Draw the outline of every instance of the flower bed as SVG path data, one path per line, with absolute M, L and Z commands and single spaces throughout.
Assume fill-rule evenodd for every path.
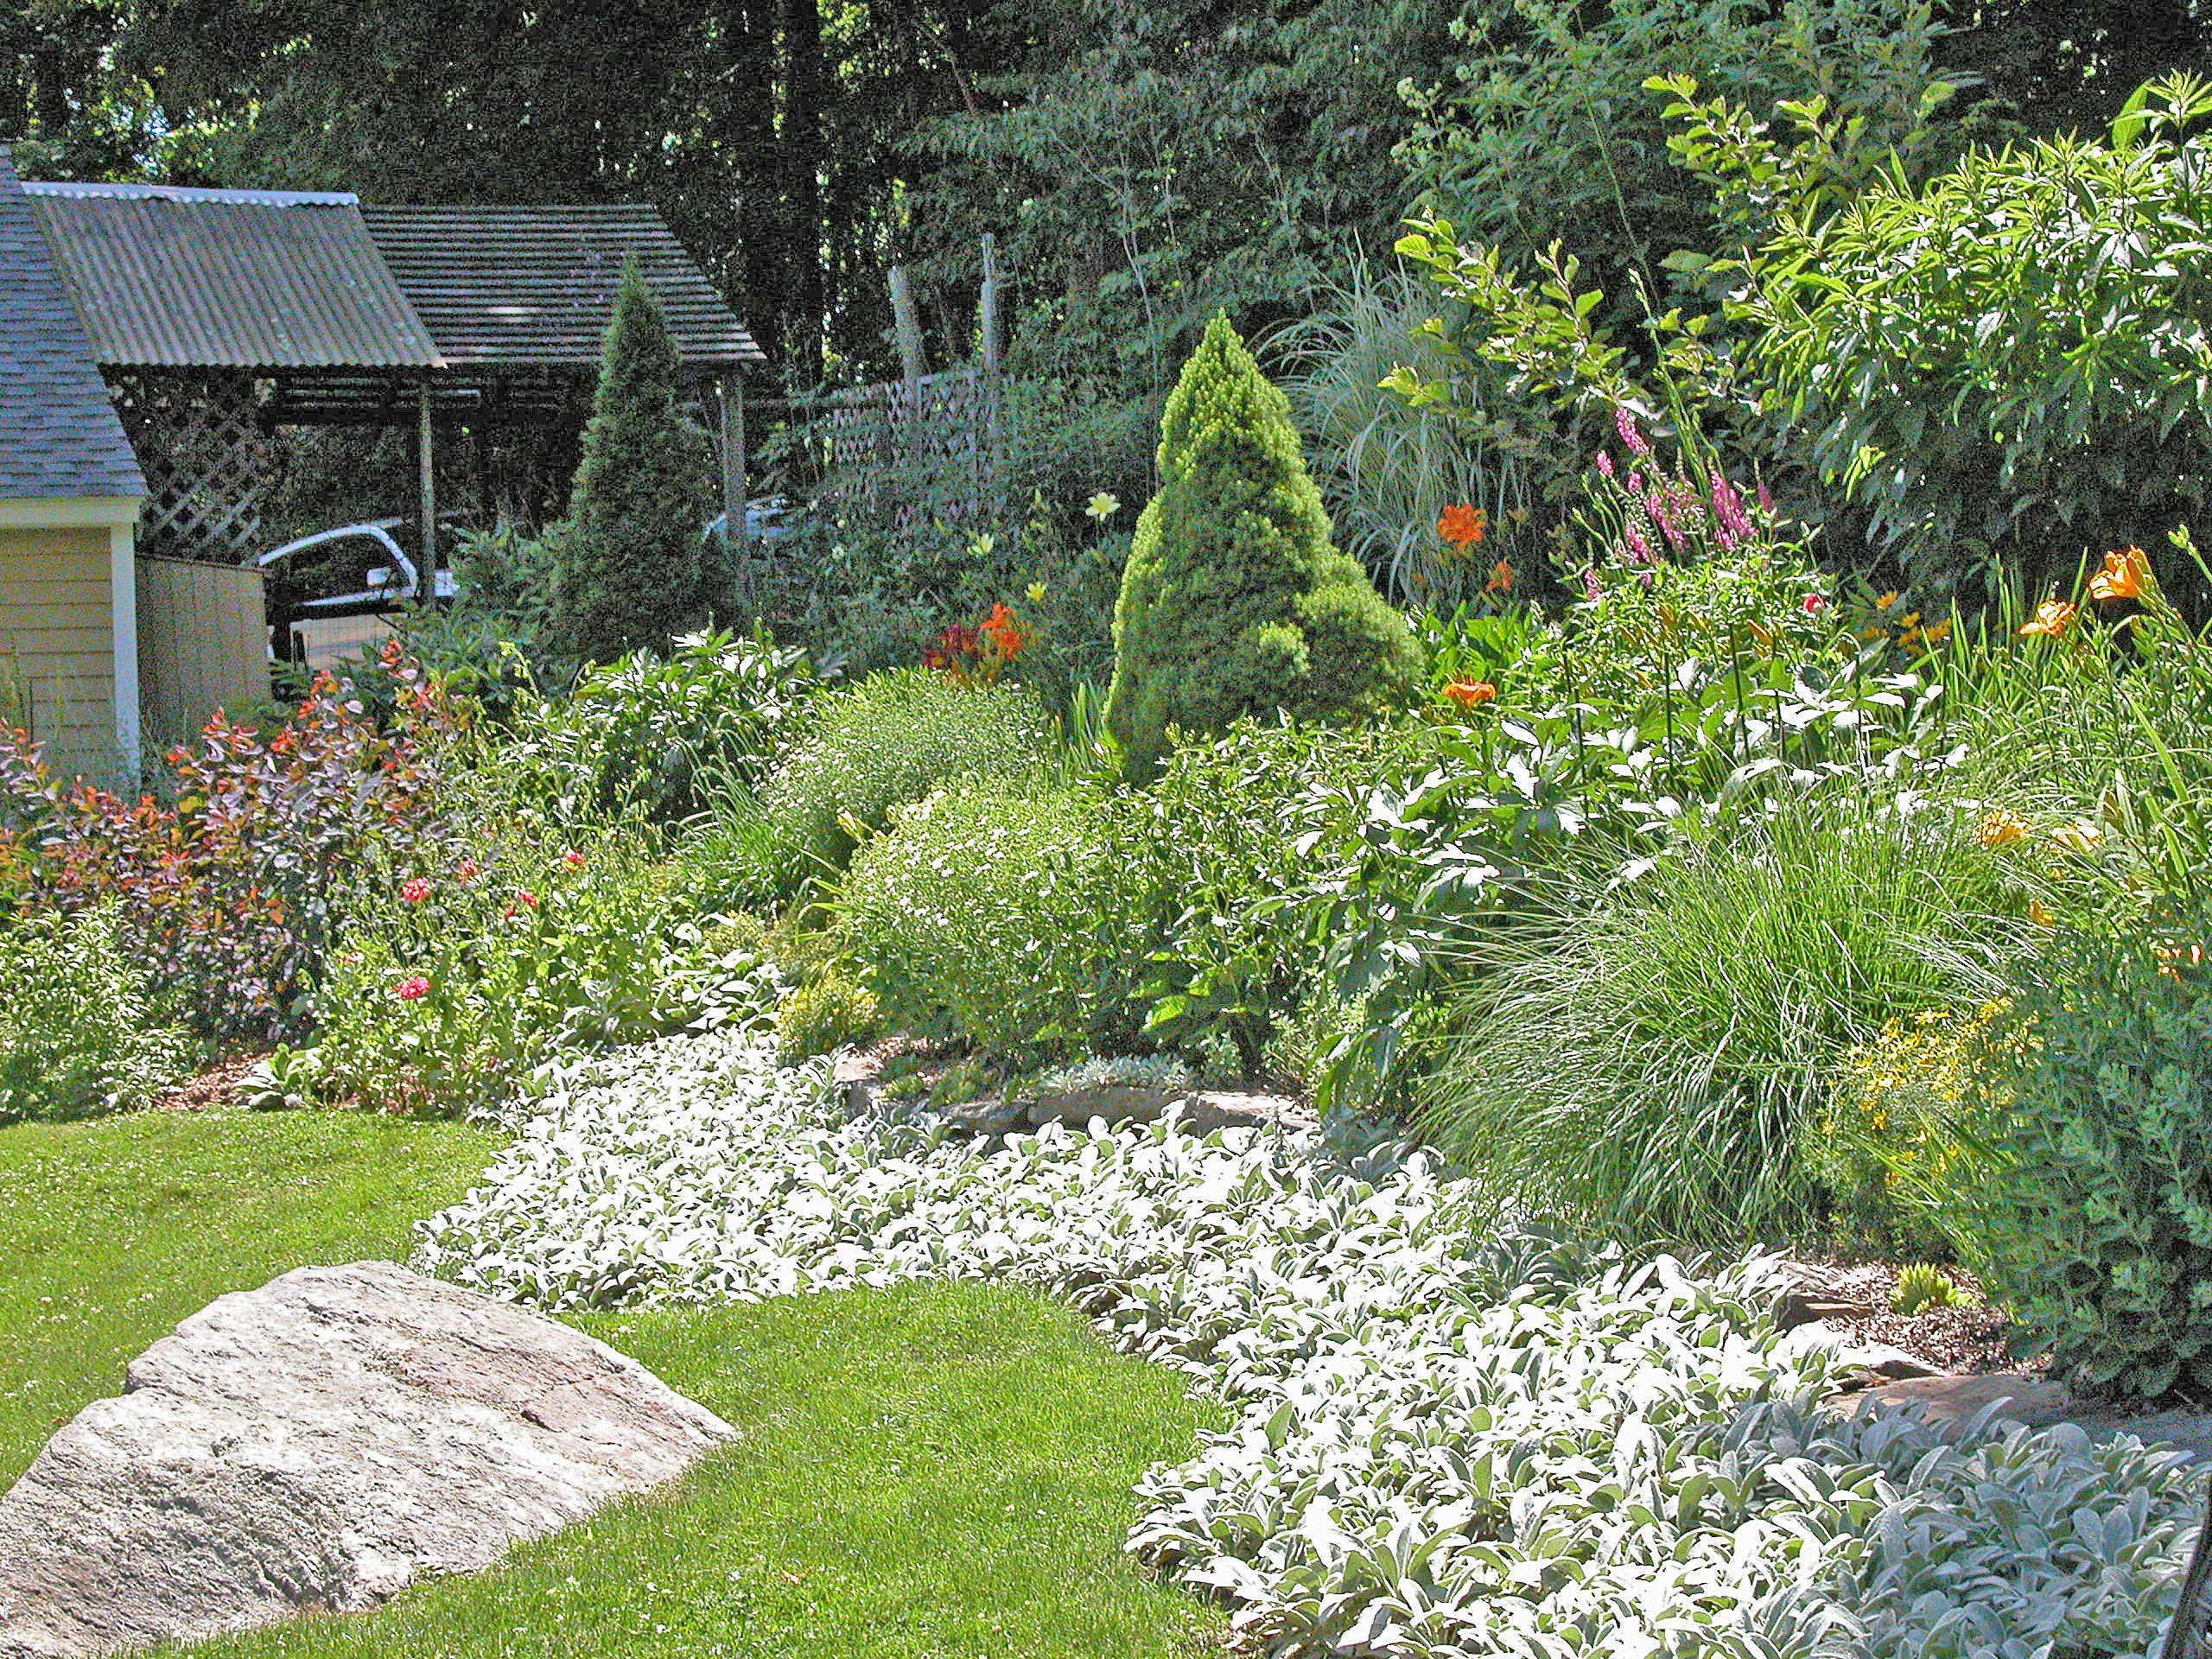
M 1390 1140 L 1357 1148 L 1246 1130 L 1198 1140 L 1166 1126 L 968 1142 L 920 1113 L 846 1114 L 820 1065 L 779 1070 L 766 1040 L 729 1032 L 609 1057 L 558 1087 L 467 1200 L 423 1224 L 422 1259 L 445 1277 L 557 1307 L 626 1301 L 715 1302 L 934 1277 L 1012 1279 L 1070 1299 L 1122 1347 L 1181 1368 L 1241 1406 L 1239 1421 L 1183 1465 L 1154 1471 L 1129 1547 L 1164 1569 L 1227 1594 L 1249 1635 L 1278 1651 L 1408 1655 L 1944 1656 L 2149 1653 L 2179 1582 L 2194 1499 L 2175 1456 L 2125 1440 L 2094 1447 L 2076 1430 L 1975 1432 L 1955 1442 L 1896 1412 L 1844 1422 L 1818 1413 L 1831 1357 L 1778 1334 L 1764 1262 L 1696 1269 L 1665 1258 L 1645 1265 L 1484 1226 L 1475 1195 L 1424 1153 Z

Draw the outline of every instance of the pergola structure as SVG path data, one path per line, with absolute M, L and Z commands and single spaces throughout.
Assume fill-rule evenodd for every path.
M 419 448 L 419 512 L 426 570 L 435 569 L 436 448 L 441 429 L 567 417 L 588 391 L 624 264 L 634 257 L 665 313 L 683 371 L 718 428 L 726 522 L 739 535 L 745 522 L 744 372 L 763 354 L 652 207 L 632 204 L 566 207 L 365 207 L 352 194 L 25 181 L 22 186 L 148 480 L 139 543 L 149 550 L 236 563 L 258 551 L 263 503 L 272 483 L 272 431 L 281 426 L 413 426 Z

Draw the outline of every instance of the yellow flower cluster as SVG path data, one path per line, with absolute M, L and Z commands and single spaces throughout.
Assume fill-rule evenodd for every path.
M 1979 1065 L 1989 1052 L 1990 1033 L 2010 1004 L 1995 999 L 1970 1010 L 1929 1010 L 1885 1023 L 1878 1039 L 1848 1055 L 1836 1091 L 1833 1132 L 1880 1169 L 1882 1185 L 1901 1198 L 1925 1201 L 1941 1198 L 1961 1154 L 1959 1120 L 1973 1108 L 1982 1078 Z

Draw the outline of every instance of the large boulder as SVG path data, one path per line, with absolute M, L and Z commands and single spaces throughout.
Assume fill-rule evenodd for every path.
M 376 1262 L 297 1269 L 255 1291 L 225 1296 L 184 1322 L 129 1366 L 124 1395 L 91 1404 L 54 1437 L 0 1504 L 0 1659 L 102 1654 L 272 1623 L 298 1612 L 367 1610 L 423 1576 L 481 1570 L 516 1543 L 580 1521 L 609 1501 L 666 1484 L 735 1431 L 610 1347 L 536 1313 Z

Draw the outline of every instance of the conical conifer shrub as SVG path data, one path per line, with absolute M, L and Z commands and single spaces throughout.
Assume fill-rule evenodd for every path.
M 1115 620 L 1116 666 L 1107 708 L 1107 723 L 1139 775 L 1151 772 L 1166 751 L 1170 725 L 1197 732 L 1217 728 L 1246 714 L 1285 709 L 1304 720 L 1368 711 L 1408 695 L 1419 668 L 1416 651 L 1402 617 L 1379 595 L 1357 563 L 1335 548 L 1318 490 L 1306 467 L 1287 400 L 1265 376 L 1225 316 L 1216 315 L 1166 403 L 1157 461 L 1160 487 L 1139 518 Z
M 663 314 L 633 257 L 622 273 L 572 497 L 570 516 L 559 536 L 555 620 L 568 648 L 583 661 L 608 661 L 638 647 L 664 648 L 671 637 L 704 620 L 712 575 L 702 536 L 715 486 L 711 442 L 680 401 L 680 358 Z

